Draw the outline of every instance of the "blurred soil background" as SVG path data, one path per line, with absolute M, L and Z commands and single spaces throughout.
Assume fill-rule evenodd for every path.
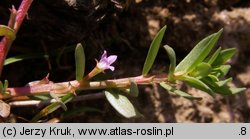
M 179 62 L 193 47 L 198 41 L 212 33 L 216 32 L 223 27 L 224 31 L 217 45 L 223 48 L 233 47 L 237 48 L 237 55 L 230 61 L 232 68 L 228 76 L 232 76 L 234 78 L 232 86 L 247 87 L 246 91 L 234 96 L 217 96 L 213 98 L 205 93 L 183 85 L 183 88 L 193 95 L 203 97 L 203 101 L 191 101 L 168 93 L 157 85 L 140 87 L 140 94 L 138 98 L 131 98 L 134 104 L 144 116 L 143 118 L 131 119 L 124 118 L 118 114 L 104 98 L 79 102 L 69 103 L 68 106 L 69 111 L 80 110 L 69 116 L 62 116 L 66 113 L 61 109 L 51 114 L 43 119 L 44 122 L 54 118 L 60 119 L 60 122 L 250 122 L 250 58 L 249 54 L 250 50 L 250 1 L 246 0 L 201 0 L 199 1 L 191 0 L 82 0 L 34 0 L 34 1 L 11 49 L 8 57 L 24 54 L 48 54 L 49 58 L 39 58 L 18 62 L 4 67 L 2 80 L 8 79 L 10 86 L 23 86 L 31 81 L 42 79 L 48 73 L 50 73 L 50 80 L 56 82 L 73 80 L 75 76 L 74 55 L 74 48 L 79 41 L 84 44 L 87 61 L 87 71 L 90 71 L 95 65 L 95 58 L 99 59 L 104 49 L 110 54 L 114 54 L 118 55 L 118 60 L 115 64 L 116 70 L 113 75 L 108 72 L 108 78 L 117 78 L 140 75 L 148 49 L 153 38 L 162 26 L 167 25 L 167 29 L 162 44 L 167 44 L 174 48 Z M 28 122 L 41 108 L 33 107 L 20 107 L 12 108 L 12 113 L 10 117 L 6 119 L 1 119 L 2 122 Z M 9 16 L 9 9 L 13 3 L 17 8 L 21 0 L 0 0 L 0 24 L 6 24 Z M 169 62 L 165 50 L 161 49 L 154 65 L 152 72 L 157 73 L 167 71 Z M 97 112 L 91 109 L 99 109 Z

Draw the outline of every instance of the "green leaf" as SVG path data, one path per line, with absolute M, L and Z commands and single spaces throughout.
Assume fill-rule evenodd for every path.
M 201 81 L 210 86 L 217 87 L 219 86 L 215 83 L 220 81 L 219 80 L 216 76 L 215 76 L 210 74 L 206 77 L 201 79 Z
M 6 94 L 6 90 L 7 90 L 9 84 L 7 79 L 6 81 L 5 79 L 4 84 L 0 81 L 0 93 Z
M 183 79 L 183 80 L 191 86 L 200 90 L 204 91 L 208 93 L 212 96 L 214 95 L 214 93 L 212 89 L 200 80 L 196 78 L 188 76 L 184 76 Z
M 232 81 L 232 78 L 228 78 L 228 79 L 216 82 L 215 83 L 219 86 L 217 87 L 221 87 Z
M 75 115 L 78 115 L 82 113 L 89 112 L 95 112 L 102 113 L 102 111 L 98 109 L 90 107 L 78 107 L 76 108 L 71 110 L 65 111 L 67 112 L 62 113 L 60 117 L 62 118 L 66 118 L 71 117 Z
M 226 86 L 228 82 L 232 81 L 232 78 L 229 78 L 225 80 L 220 81 L 216 81 L 213 79 L 209 77 L 205 77 L 207 78 L 203 78 L 202 81 L 209 86 L 210 86 L 210 87 L 213 91 L 212 86 L 214 88 L 218 88 L 224 86 Z
M 111 90 L 105 91 L 105 95 L 110 104 L 122 115 L 127 118 L 140 117 L 142 116 L 129 100 L 128 98 L 120 93 L 119 90 L 113 89 Z
M 222 50 L 219 55 L 212 64 L 213 67 L 216 67 L 221 65 L 227 62 L 236 52 L 236 48 L 231 48 L 223 50 Z
M 0 93 L 4 93 L 4 87 L 2 81 L 0 81 Z
M 212 68 L 210 65 L 210 64 L 202 62 L 202 63 L 199 64 L 190 74 L 190 76 L 198 78 L 198 79 L 208 76 L 209 73 L 211 72 Z
M 219 55 L 221 51 L 221 47 L 220 46 L 210 58 L 208 58 L 207 63 L 211 65 L 217 58 Z
M 220 80 L 216 77 L 218 76 L 210 75 L 212 74 L 208 75 L 209 78 L 214 82 L 216 82 Z
M 47 100 L 51 99 L 51 96 L 47 94 L 38 94 L 36 95 L 32 95 L 28 96 L 30 99 L 35 100 Z
M 143 75 L 147 75 L 151 68 L 153 64 L 159 49 L 161 41 L 162 41 L 165 31 L 167 27 L 165 25 L 157 34 L 151 44 L 149 50 L 144 64 L 142 73 Z
M 9 84 L 7 79 L 6 81 L 5 79 L 4 86 L 3 85 L 4 89 L 3 87 L 4 91 L 6 91 L 8 87 Z
M 130 92 L 129 94 L 134 97 L 138 97 L 139 93 L 139 90 L 137 84 L 135 82 L 131 82 L 130 89 L 129 88 Z
M 138 97 L 139 93 L 139 90 L 137 84 L 135 82 L 131 81 L 131 83 L 130 88 L 124 89 L 119 89 L 122 91 L 128 94 L 133 97 Z
M 173 75 L 175 70 L 176 64 L 176 56 L 174 51 L 170 46 L 166 45 L 164 45 L 164 49 L 165 49 L 168 55 L 170 62 L 169 70 L 168 75 L 168 80 L 170 81 L 174 81 L 174 79 Z
M 79 43 L 78 43 L 75 50 L 75 55 L 76 71 L 76 80 L 78 80 L 78 81 L 82 79 L 84 75 L 85 69 L 85 55 L 84 50 L 81 44 Z
M 221 66 L 217 68 L 214 70 L 216 74 L 215 75 L 220 78 L 220 77 L 224 77 L 226 74 L 227 76 L 227 74 L 229 71 L 231 67 L 230 65 L 221 65 Z
M 216 33 L 213 34 L 207 37 L 198 43 L 191 51 L 177 66 L 175 70 L 175 74 L 176 72 L 178 76 L 180 72 L 184 74 L 187 73 L 191 71 L 207 57 L 209 53 L 212 49 L 220 36 L 222 32 L 222 29 Z
M 247 88 L 230 88 L 227 86 L 223 86 L 221 87 L 211 87 L 214 91 L 214 92 L 224 95 L 232 95 L 236 94 L 245 90 Z
M 67 107 L 66 106 L 61 100 L 54 92 L 50 92 L 50 96 L 56 100 L 61 106 L 65 111 L 67 111 Z
M 194 97 L 191 95 L 183 91 L 177 89 L 169 85 L 164 82 L 161 82 L 160 85 L 165 89 L 170 92 L 173 92 L 175 94 L 188 99 L 193 99 L 200 100 L 203 98 L 199 97 Z
M 13 63 L 25 60 L 32 59 L 44 58 L 47 59 L 49 58 L 49 56 L 44 54 L 38 53 L 32 53 L 34 54 L 30 54 L 20 55 L 16 56 L 5 59 L 4 64 L 5 66 Z
M 16 36 L 16 35 L 15 31 L 11 28 L 7 26 L 3 25 L 0 25 L 0 36 L 5 36 L 11 40 L 15 40 Z
M 53 112 L 59 108 L 61 107 L 59 106 L 61 106 L 59 102 L 55 102 L 49 105 L 43 109 L 37 114 L 32 118 L 31 122 L 36 122 L 41 118 L 48 115 L 49 114 Z M 65 104 L 69 102 L 74 98 L 74 94 L 69 92 L 69 93 L 61 98 L 61 101 Z

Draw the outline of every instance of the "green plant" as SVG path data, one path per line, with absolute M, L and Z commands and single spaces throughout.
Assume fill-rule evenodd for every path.
M 40 101 L 48 101 L 48 99 L 53 99 L 52 104 L 48 105 L 31 120 L 31 122 L 36 122 L 41 118 L 53 112 L 61 107 L 67 110 L 66 104 L 78 96 L 81 96 L 80 91 L 88 90 L 101 89 L 103 90 L 103 94 L 114 108 L 122 115 L 127 118 L 137 117 L 141 117 L 142 115 L 133 105 L 129 98 L 132 97 L 138 97 L 139 90 L 138 89 L 138 85 L 148 85 L 157 83 L 169 92 L 180 96 L 189 99 L 201 100 L 202 98 L 193 96 L 188 93 L 178 89 L 176 86 L 177 82 L 185 82 L 190 86 L 201 90 L 213 96 L 216 94 L 227 95 L 232 95 L 242 91 L 246 88 L 232 88 L 227 85 L 233 78 L 224 79 L 231 66 L 226 63 L 234 54 L 237 51 L 233 48 L 222 50 L 219 48 L 211 55 L 209 55 L 219 38 L 223 30 L 221 30 L 205 38 L 197 44 L 187 56 L 176 66 L 176 56 L 174 51 L 170 46 L 166 45 L 163 46 L 170 61 L 170 65 L 167 74 L 158 74 L 154 75 L 148 74 L 150 71 L 160 48 L 160 44 L 162 40 L 167 27 L 165 25 L 155 37 L 150 46 L 141 75 L 134 77 L 130 77 L 119 79 L 95 81 L 91 81 L 92 78 L 106 70 L 116 71 L 112 65 L 117 59 L 116 55 L 108 56 L 105 50 L 101 58 L 91 72 L 85 75 L 85 57 L 84 50 L 81 44 L 77 44 L 75 51 L 76 75 L 76 80 L 57 83 L 50 82 L 47 76 L 42 80 L 29 83 L 28 86 L 20 87 L 6 87 L 7 85 L 1 85 L 1 93 L 0 95 L 1 99 L 5 99 L 18 96 L 30 96 L 30 99 L 35 96 L 41 95 L 46 96 Z

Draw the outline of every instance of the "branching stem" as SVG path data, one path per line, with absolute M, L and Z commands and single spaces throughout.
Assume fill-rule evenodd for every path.
M 7 89 L 7 94 L 0 94 L 0 99 L 4 99 L 12 97 L 21 96 L 25 96 L 39 94 L 49 94 L 49 92 L 53 91 L 54 93 L 61 94 L 69 92 L 69 88 L 73 89 L 72 88 L 72 87 L 76 90 L 93 90 L 109 88 L 128 88 L 130 85 L 131 81 L 132 81 L 140 85 L 149 85 L 153 83 L 157 83 L 159 82 L 166 81 L 167 77 L 167 75 L 155 75 L 153 76 L 146 76 L 148 77 L 143 76 L 139 76 L 127 78 L 123 78 L 110 80 L 98 81 L 87 82 L 74 80 L 73 81 L 57 83 L 41 84 L 34 85 L 21 87 L 12 87 Z

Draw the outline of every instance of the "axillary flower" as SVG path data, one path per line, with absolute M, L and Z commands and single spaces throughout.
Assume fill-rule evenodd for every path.
M 104 70 L 110 69 L 112 71 L 116 70 L 115 69 L 115 67 L 110 65 L 112 64 L 116 61 L 117 57 L 118 56 L 114 55 L 107 56 L 107 51 L 103 51 L 105 52 L 103 53 L 100 60 L 98 61 L 96 60 L 97 63 L 95 68 L 89 73 L 85 79 L 87 80 L 102 72 L 104 72 Z
M 100 70 L 105 71 L 103 70 L 110 69 L 112 71 L 113 71 L 116 69 L 112 66 L 110 65 L 112 64 L 116 61 L 117 57 L 116 55 L 111 55 L 107 57 L 107 51 L 103 51 L 105 52 L 103 53 L 99 62 L 97 62 L 97 66 Z

